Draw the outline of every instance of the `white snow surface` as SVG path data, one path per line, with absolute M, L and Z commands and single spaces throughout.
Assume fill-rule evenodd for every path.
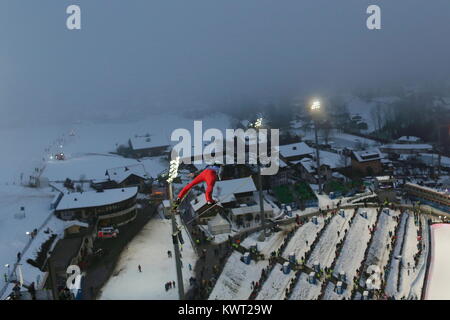
M 353 286 L 353 279 L 356 274 L 356 271 L 361 264 L 364 254 L 366 248 L 366 244 L 370 238 L 370 235 L 368 227 L 372 227 L 376 219 L 376 209 L 372 208 L 359 209 L 354 220 L 352 225 L 348 231 L 349 233 L 346 237 L 344 244 L 341 250 L 333 272 L 334 276 L 338 277 L 340 272 L 345 272 L 348 286 L 341 296 L 332 290 L 335 286 L 330 283 L 327 287 L 323 299 L 328 300 L 341 299 L 350 297 Z M 367 219 L 361 216 L 361 211 L 367 211 Z
M 177 281 L 174 256 L 168 257 L 167 252 L 169 249 L 174 254 L 174 248 L 171 239 L 171 221 L 169 220 L 155 218 L 149 221 L 142 230 L 125 248 L 120 257 L 113 274 L 101 290 L 99 299 L 104 300 L 126 299 L 127 300 L 174 300 L 178 299 L 178 288 L 173 288 L 166 291 L 163 285 L 169 281 Z M 193 275 L 193 271 L 189 271 L 188 264 L 191 264 L 193 268 L 197 257 L 194 251 L 184 228 L 182 228 L 183 236 L 185 243 L 181 252 L 183 265 L 182 271 L 185 291 L 187 292 L 189 288 L 189 278 Z M 142 272 L 138 272 L 138 265 L 142 266 Z
M 235 250 L 227 261 L 222 272 L 217 281 L 209 297 L 210 300 L 244 300 L 248 299 L 252 291 L 251 286 L 252 281 L 258 281 L 261 275 L 261 271 L 268 266 L 268 260 L 262 260 L 256 263 L 252 260 L 248 266 L 239 259 L 243 255 Z
M 450 300 L 450 292 L 449 288 L 450 284 L 450 257 L 449 253 L 450 249 L 450 224 L 435 224 L 431 226 L 432 248 L 432 257 L 428 277 L 428 282 L 426 290 L 426 300 Z

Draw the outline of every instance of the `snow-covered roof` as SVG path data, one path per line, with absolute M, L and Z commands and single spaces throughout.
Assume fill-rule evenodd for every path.
M 409 149 L 418 150 L 432 150 L 433 148 L 431 145 L 427 144 L 414 144 L 410 143 L 412 144 L 388 144 L 381 146 L 380 145 L 380 149 L 394 149 L 405 150 Z
M 394 180 L 393 177 L 389 176 L 379 176 L 375 177 L 376 180 L 380 182 L 384 182 Z
M 234 195 L 240 193 L 253 192 L 257 190 L 252 178 L 248 177 L 246 178 L 235 179 L 229 180 L 217 181 L 214 188 L 213 194 L 213 198 L 217 199 L 220 203 L 227 203 L 235 200 L 236 199 Z M 201 194 L 195 199 L 190 202 L 194 210 L 196 211 L 203 207 L 206 203 L 206 200 L 204 194 Z
M 70 227 L 74 226 L 78 226 L 86 228 L 89 228 L 89 225 L 87 223 L 75 220 L 72 220 L 68 221 L 64 221 L 64 229 L 70 228 Z
M 132 187 L 128 188 L 107 189 L 102 192 L 91 191 L 85 192 L 81 192 L 65 193 L 58 205 L 56 211 L 91 207 L 95 207 L 107 205 L 117 203 L 129 199 L 137 195 L 138 189 L 137 187 Z
M 119 183 L 123 182 L 126 179 L 132 174 L 142 178 L 142 179 L 146 179 L 150 178 L 145 169 L 143 165 L 130 165 L 132 166 L 128 166 L 113 168 L 107 170 L 109 174 L 110 179 L 115 181 Z
M 302 128 L 305 124 L 305 122 L 301 120 L 293 120 L 291 121 L 290 122 L 290 127 L 293 129 L 298 129 Z
M 298 142 L 300 143 L 296 143 L 285 145 L 279 146 L 279 152 L 282 156 L 286 158 L 295 156 L 311 154 L 315 151 L 304 142 Z
M 321 150 L 319 153 L 320 160 L 320 164 L 324 164 L 329 166 L 329 167 L 333 169 L 343 167 L 345 166 L 345 162 L 343 156 L 339 154 L 333 152 L 325 151 Z
M 227 201 L 227 196 L 234 195 L 234 194 L 252 192 L 256 191 L 257 189 L 252 178 L 250 176 L 245 178 L 233 179 L 229 180 L 225 180 L 216 182 L 214 190 L 214 194 L 221 198 L 223 203 L 226 199 Z
M 345 178 L 347 177 L 342 174 L 338 172 L 334 172 L 333 171 L 332 176 L 339 179 L 347 179 Z
M 170 208 L 171 207 L 170 200 L 165 199 L 165 200 L 162 201 L 163 207 L 168 208 Z
M 397 141 L 402 142 L 417 142 L 421 140 L 419 137 L 413 136 L 403 136 L 399 138 L 398 137 Z
M 296 164 L 300 163 L 305 169 L 307 172 L 312 174 L 313 173 L 316 171 L 316 166 L 315 161 L 309 158 L 305 158 L 298 161 L 295 161 L 292 163 Z
M 165 138 L 158 135 L 156 136 L 151 136 L 147 137 L 143 136 L 134 137 L 130 138 L 131 146 L 133 150 L 139 150 L 158 147 L 168 147 L 170 144 L 169 140 Z
M 450 191 L 446 189 L 437 189 L 429 187 L 416 184 L 412 183 L 406 183 L 405 186 L 409 186 L 408 185 L 413 187 L 420 188 L 424 190 L 425 190 L 436 193 L 446 196 L 450 199 Z
M 379 150 L 377 149 L 372 149 L 374 150 L 353 151 L 353 154 L 358 162 L 364 162 L 377 160 L 381 160 L 382 156 Z

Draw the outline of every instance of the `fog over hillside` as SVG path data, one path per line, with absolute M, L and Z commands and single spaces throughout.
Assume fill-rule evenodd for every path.
M 297 96 L 351 92 L 357 88 L 377 88 L 386 89 L 407 84 L 427 85 L 431 81 L 441 84 L 448 79 L 450 48 L 447 38 L 450 30 L 450 2 L 413 0 L 407 1 L 375 1 L 382 9 L 382 29 L 373 31 L 366 29 L 366 9 L 374 1 L 362 0 L 333 1 L 317 0 L 285 0 L 281 3 L 267 0 L 227 1 L 186 1 L 138 0 L 127 2 L 117 0 L 77 1 L 82 10 L 82 30 L 70 31 L 65 27 L 67 2 L 56 0 L 2 1 L 0 5 L 0 35 L 2 42 L 0 49 L 0 92 L 1 124 L 11 126 L 27 123 L 39 124 L 78 120 L 138 119 L 142 113 L 150 114 L 168 110 L 179 112 L 188 109 L 213 109 L 222 111 L 267 101 L 293 98 Z

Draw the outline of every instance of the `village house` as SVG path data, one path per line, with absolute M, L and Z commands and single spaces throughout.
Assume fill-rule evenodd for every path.
M 312 157 L 314 153 L 314 149 L 310 147 L 304 142 L 300 142 L 291 144 L 285 145 L 283 145 L 279 146 L 279 151 L 280 157 L 283 161 L 288 162 L 297 161 L 307 157 Z
M 108 169 L 105 174 L 106 179 L 97 180 L 93 180 L 90 185 L 94 190 L 100 191 L 106 189 L 112 189 L 117 188 L 130 187 L 135 186 L 139 188 L 139 192 L 143 193 L 146 192 L 151 192 L 152 184 L 152 179 L 145 171 L 141 166 L 136 166 L 126 167 L 119 167 L 121 168 Z
M 378 149 L 372 149 L 374 150 L 353 151 L 351 157 L 351 165 L 352 169 L 361 173 L 361 174 L 370 176 L 375 175 L 382 173 L 383 169 L 381 159 L 383 158 L 382 155 Z
M 193 217 L 199 217 L 199 223 L 205 225 L 208 221 L 216 216 L 219 212 L 230 219 L 228 220 L 238 223 L 242 222 L 244 215 L 249 219 L 250 217 L 259 219 L 260 209 L 257 189 L 251 176 L 244 178 L 225 180 L 216 182 L 213 194 L 213 198 L 218 200 L 222 206 L 216 206 L 210 211 L 203 193 L 193 199 L 190 204 L 190 209 Z M 264 207 L 267 219 L 273 215 L 273 208 L 264 200 Z M 208 210 L 206 214 L 202 213 Z
M 130 149 L 133 156 L 137 158 L 158 156 L 165 155 L 168 151 L 170 143 L 164 139 L 155 139 L 155 137 L 151 137 L 148 135 L 144 136 L 136 136 L 129 139 L 128 144 Z

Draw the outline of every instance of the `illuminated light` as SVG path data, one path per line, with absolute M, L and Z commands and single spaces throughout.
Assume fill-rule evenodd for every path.
M 321 106 L 320 102 L 319 100 L 315 100 L 315 102 L 314 100 L 311 106 L 311 110 L 319 110 Z
M 180 162 L 180 158 L 178 155 L 176 158 L 170 161 L 170 164 L 168 176 L 169 176 L 167 180 L 168 183 L 172 183 L 174 179 L 178 176 L 178 169 Z

